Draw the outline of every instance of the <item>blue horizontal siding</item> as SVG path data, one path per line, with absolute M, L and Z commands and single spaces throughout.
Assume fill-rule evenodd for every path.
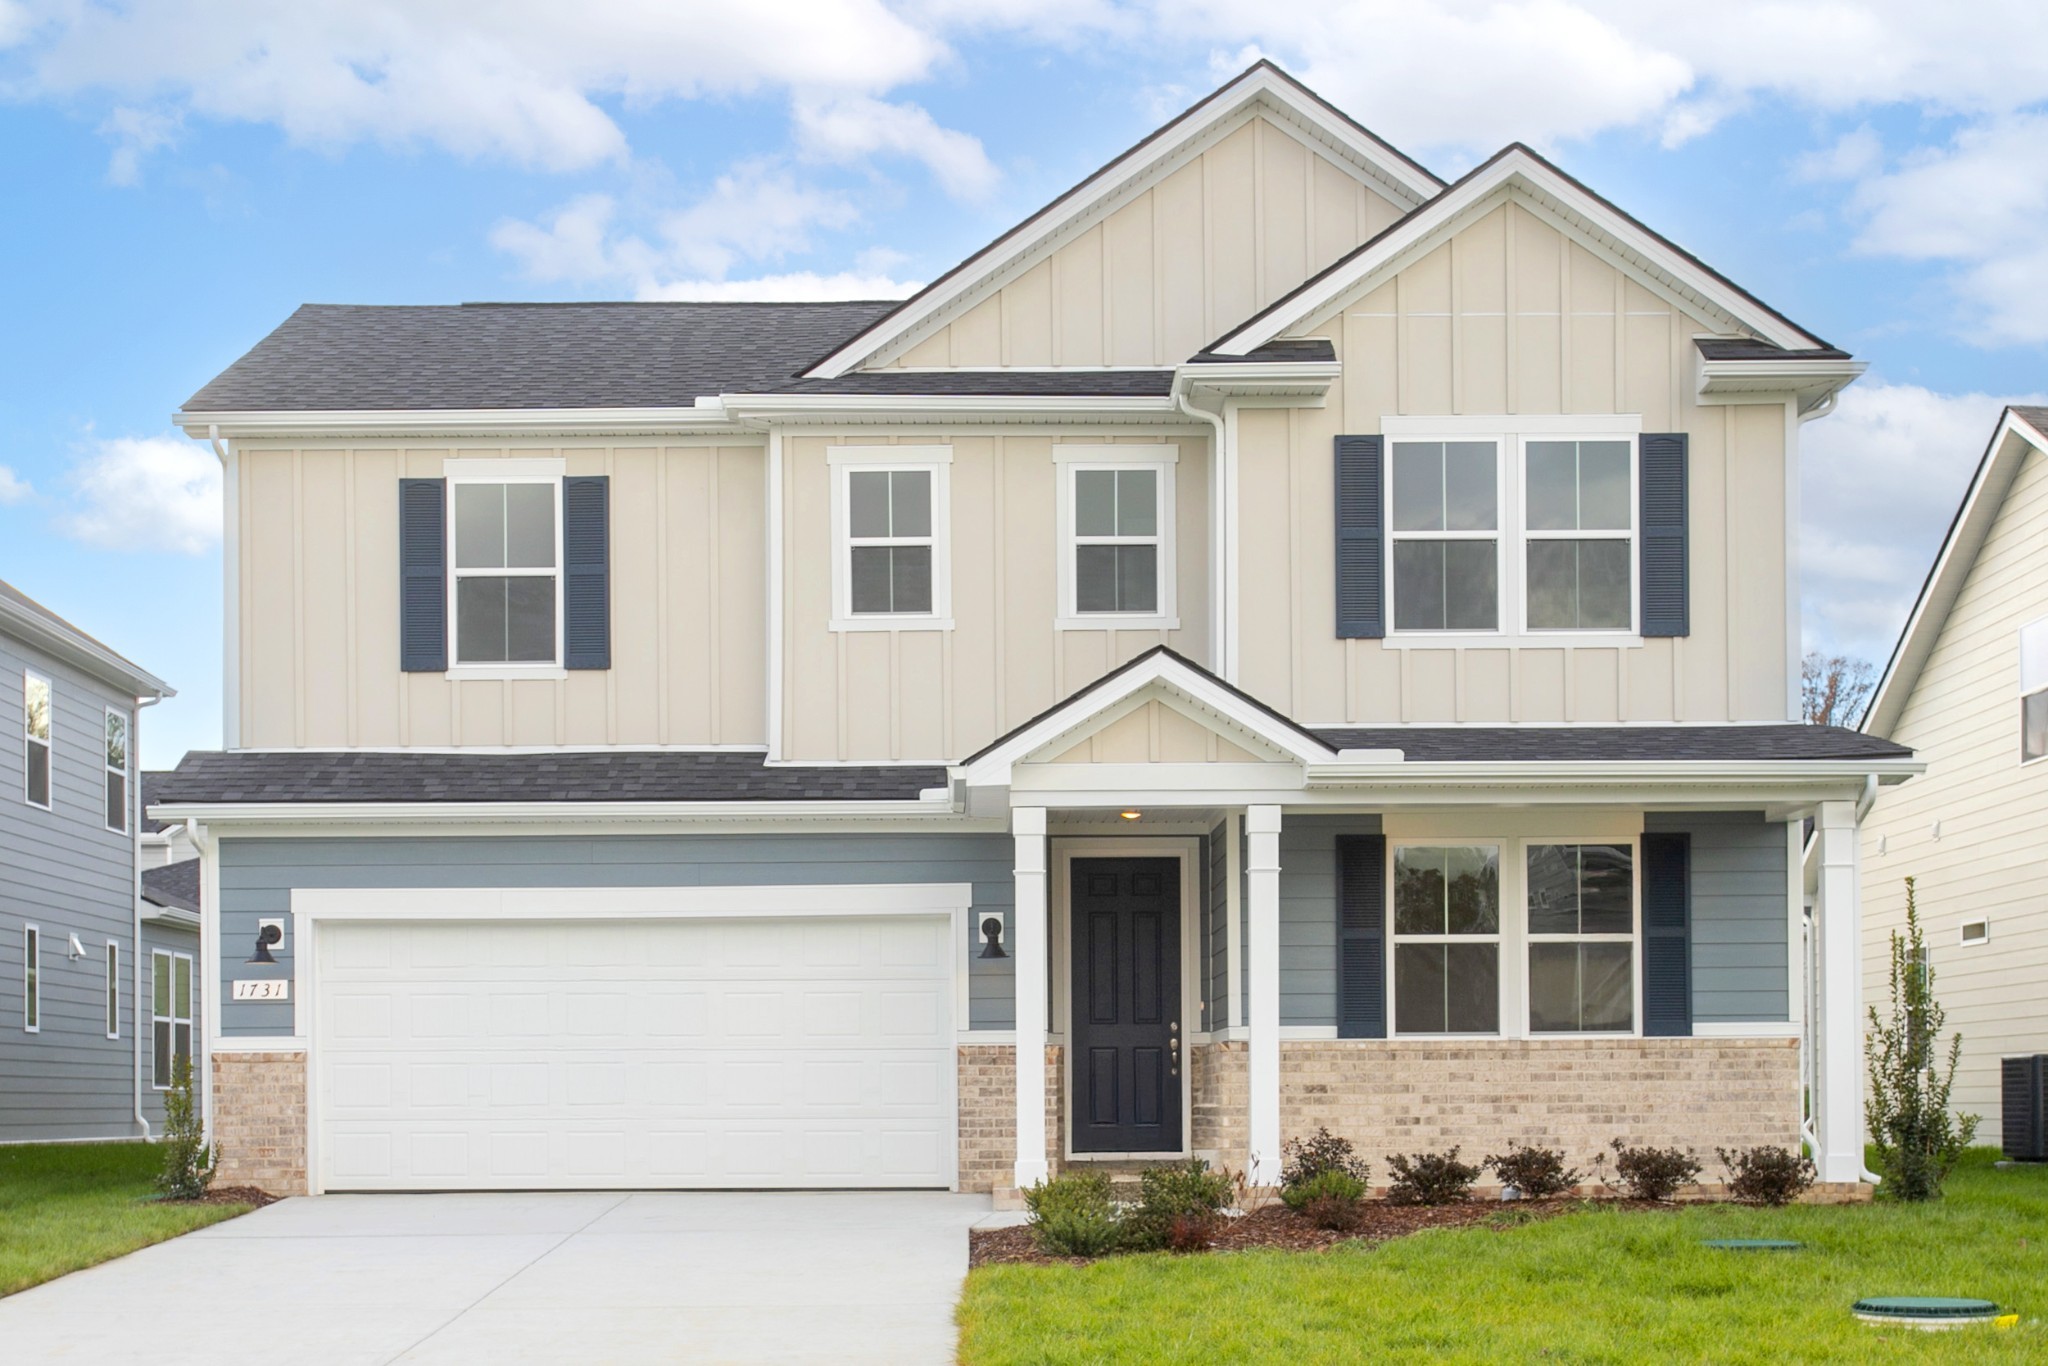
M 1792 944 L 1790 936 L 1787 832 L 1784 823 L 1766 821 L 1760 812 L 1652 813 L 1644 821 L 1648 830 L 1689 832 L 1691 836 L 1692 991 L 1695 1023 L 1771 1022 L 1789 1019 Z
M 1337 1022 L 1337 976 L 1336 839 L 1341 834 L 1377 834 L 1383 829 L 1378 815 L 1290 815 L 1283 820 L 1280 838 L 1280 1021 L 1283 1026 L 1335 1026 Z

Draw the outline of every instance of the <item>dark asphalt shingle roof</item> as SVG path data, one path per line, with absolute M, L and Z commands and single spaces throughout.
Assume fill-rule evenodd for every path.
M 1324 338 L 1280 338 L 1241 354 L 1230 354 L 1204 350 L 1190 357 L 1190 363 L 1201 364 L 1236 363 L 1328 362 L 1336 360 L 1334 343 Z
M 741 752 L 599 751 L 517 754 L 467 754 L 367 752 L 231 753 L 191 752 L 163 783 L 154 800 L 166 804 L 376 802 L 876 801 L 917 799 L 922 790 L 948 784 L 944 768 L 917 766 L 837 767 L 768 766 L 761 754 Z
M 808 361 L 893 308 L 891 300 L 862 302 L 475 304 L 444 306 L 304 305 L 184 404 L 187 412 L 487 409 L 690 406 L 699 395 L 777 391 Z
M 1313 733 L 1336 749 L 1400 749 L 1408 762 L 1643 762 L 1853 760 L 1911 758 L 1911 749 L 1847 728 L 1784 723 L 1772 725 L 1457 727 L 1401 727 L 1318 729 Z
M 1703 338 L 1695 338 L 1695 344 L 1701 355 L 1710 360 L 1766 360 L 1789 361 L 1812 360 L 1845 360 L 1851 358 L 1849 352 L 1835 347 L 1800 349 L 1785 349 L 1763 340 L 1748 338 Z
M 194 858 L 163 866 L 146 869 L 142 872 L 142 895 L 144 900 L 158 906 L 198 913 L 200 909 L 200 860 Z
M 164 780 L 170 776 L 170 771 L 144 771 L 141 775 L 141 804 L 145 813 L 140 822 L 140 830 L 145 833 L 158 833 L 166 828 L 165 823 L 151 818 L 146 814 L 149 807 L 157 801 Z

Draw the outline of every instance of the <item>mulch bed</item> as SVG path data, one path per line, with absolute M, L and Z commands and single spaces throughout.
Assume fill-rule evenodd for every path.
M 1380 1242 L 1432 1228 L 1490 1225 L 1505 1230 L 1580 1207 L 1577 1201 L 1528 1201 L 1507 1205 L 1485 1200 L 1439 1206 L 1401 1206 L 1375 1200 L 1364 1203 L 1358 1227 L 1343 1233 L 1321 1228 L 1278 1202 L 1225 1221 L 1212 1250 L 1222 1252 L 1266 1249 L 1315 1252 L 1346 1242 Z M 1039 1249 L 1028 1226 L 970 1230 L 970 1266 L 1009 1264 L 1086 1264 L 1093 1259 L 1051 1256 Z
M 259 1207 L 275 1202 L 279 1198 L 253 1186 L 211 1187 L 195 1200 L 165 1200 L 160 1203 L 191 1205 L 246 1205 Z

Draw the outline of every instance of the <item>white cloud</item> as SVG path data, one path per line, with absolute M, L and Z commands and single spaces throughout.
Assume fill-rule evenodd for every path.
M 1795 173 L 1802 179 L 1810 181 L 1839 181 L 1860 179 L 1876 171 L 1884 160 L 1884 149 L 1880 137 L 1866 124 L 1842 136 L 1829 146 L 1800 156 L 1794 164 Z
M 115 185 L 134 185 L 140 181 L 142 160 L 151 152 L 174 143 L 182 126 L 182 117 L 175 113 L 117 105 L 102 123 L 99 132 L 116 143 L 110 159 L 106 178 Z
M 798 145 L 806 155 L 829 161 L 858 161 L 880 151 L 906 156 L 924 163 L 949 194 L 962 199 L 979 199 L 992 190 L 1000 175 L 976 137 L 939 126 L 927 111 L 914 104 L 894 104 L 864 96 L 844 96 L 822 101 L 799 99 L 793 112 Z
M 104 439 L 70 471 L 71 509 L 58 517 L 58 528 L 66 535 L 99 548 L 128 551 L 165 551 L 196 556 L 218 545 L 222 531 L 222 478 L 219 463 L 208 450 L 180 436 Z
M 16 475 L 12 469 L 0 464 L 0 506 L 10 505 L 24 501 L 33 495 L 34 491 L 29 482 Z
M 651 285 L 640 290 L 637 297 L 644 300 L 693 301 L 796 301 L 893 299 L 907 297 L 921 287 L 921 282 L 898 280 L 888 276 L 846 271 L 827 275 L 810 272 L 800 272 L 736 280 L 680 280 Z
M 1852 653 L 1881 664 L 1888 655 L 2005 403 L 2041 402 L 2040 397 L 1937 393 L 1920 386 L 1867 380 L 1846 390 L 1835 413 L 1802 428 L 1800 557 L 1805 629 L 1809 645 Z

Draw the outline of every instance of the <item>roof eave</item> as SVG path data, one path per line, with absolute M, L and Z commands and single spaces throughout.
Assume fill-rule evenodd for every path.
M 611 434 L 642 435 L 695 431 L 720 434 L 741 430 L 714 398 L 691 405 L 666 407 L 305 410 L 178 411 L 171 421 L 194 439 L 214 437 L 241 440 L 336 435 L 356 436 Z
M 125 689 L 130 696 L 161 700 L 176 696 L 176 689 L 99 642 L 28 611 L 6 598 L 0 598 L 0 628 L 41 648 L 57 658 L 109 684 Z
M 1766 396 L 1785 395 L 1796 401 L 1802 413 L 1815 412 L 1866 372 L 1867 362 L 1852 359 L 1842 360 L 1717 360 L 1702 358 L 1699 364 L 1698 396 L 1706 403 L 1750 402 Z

